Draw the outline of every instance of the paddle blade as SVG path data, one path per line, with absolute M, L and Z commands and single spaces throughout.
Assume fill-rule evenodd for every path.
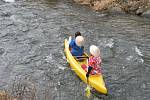
M 89 98 L 91 94 L 91 89 L 89 85 L 88 84 L 85 90 L 87 98 Z

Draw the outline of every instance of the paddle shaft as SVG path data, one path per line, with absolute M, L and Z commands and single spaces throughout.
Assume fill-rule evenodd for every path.
M 90 77 L 87 77 L 87 86 L 89 82 L 88 78 Z M 87 60 L 87 67 L 88 65 L 88 58 Z
M 75 56 L 73 57 L 80 58 L 88 58 L 90 57 L 84 56 Z
M 65 33 L 65 34 L 71 36 L 75 36 L 71 34 L 72 33 L 66 32 Z
M 86 96 L 89 98 L 91 94 L 91 89 L 89 83 L 89 79 L 86 74 L 87 80 L 87 85 L 86 92 Z M 88 58 L 87 60 L 87 66 L 88 64 Z

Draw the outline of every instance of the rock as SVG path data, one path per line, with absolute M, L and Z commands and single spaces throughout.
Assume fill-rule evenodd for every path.
M 144 10 L 148 8 L 150 4 L 149 5 L 149 0 L 142 0 L 144 1 L 140 0 L 142 1 L 138 0 L 125 0 L 121 1 L 115 0 L 73 0 L 76 2 L 82 4 L 87 4 L 91 6 L 92 6 L 93 9 L 97 11 L 101 11 L 106 10 L 112 12 L 121 12 L 125 11 L 123 12 L 132 14 L 141 15 L 145 12 L 146 11 Z
M 121 8 L 119 7 L 113 7 L 108 11 L 113 12 L 123 12 Z
M 105 10 L 109 8 L 114 4 L 112 3 L 116 0 L 107 0 L 105 1 L 97 1 L 93 2 L 93 9 L 97 10 L 101 10 L 99 11 L 104 10 Z
M 142 15 L 144 11 L 142 10 L 144 9 L 139 9 L 135 12 L 137 16 L 138 15 Z
M 82 4 L 90 4 L 91 0 L 74 0 L 74 1 L 79 3 Z
M 141 15 L 145 16 L 150 17 L 150 9 L 148 10 Z
M 85 0 L 81 3 L 84 4 L 90 4 L 90 1 L 92 0 Z

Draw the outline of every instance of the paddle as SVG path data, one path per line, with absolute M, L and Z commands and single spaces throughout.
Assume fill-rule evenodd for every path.
M 91 95 L 91 88 L 89 84 L 89 75 L 87 77 L 87 74 L 90 74 L 88 72 L 86 75 L 87 79 L 87 86 L 85 90 L 87 98 L 88 96 L 88 99 Z M 87 60 L 87 67 L 88 65 L 88 58 Z
M 88 96 L 88 99 L 91 95 L 91 86 L 90 88 L 88 77 L 87 79 L 87 86 L 85 90 L 87 98 Z
M 76 58 L 88 58 L 90 57 L 84 56 L 73 56 Z
M 72 34 L 68 32 L 64 32 L 64 37 L 67 38 L 70 36 L 73 37 L 75 35 L 72 35 Z

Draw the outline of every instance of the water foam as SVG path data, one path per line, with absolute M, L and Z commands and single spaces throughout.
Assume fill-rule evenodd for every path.
M 135 46 L 135 52 L 139 54 L 137 55 L 143 56 L 142 51 L 141 53 L 140 48 L 139 50 L 137 46 Z
M 15 2 L 15 0 L 3 0 L 6 2 L 10 2 L 11 3 Z
M 115 40 L 111 39 L 110 39 L 106 45 L 107 47 L 112 48 L 114 46 L 114 42 L 113 41 Z

